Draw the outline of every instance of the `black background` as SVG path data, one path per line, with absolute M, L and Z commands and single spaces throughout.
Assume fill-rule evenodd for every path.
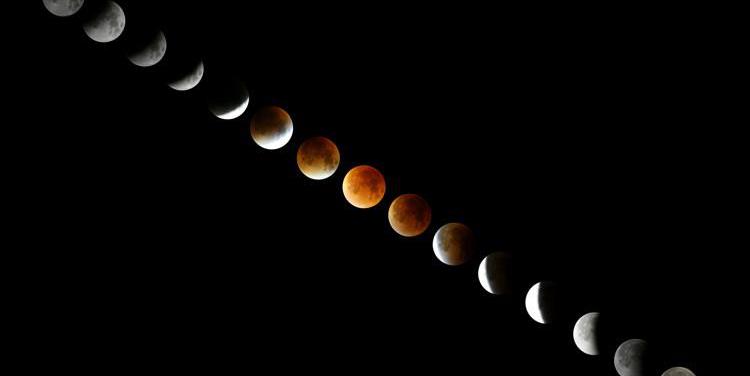
M 713 258 L 711 155 L 719 138 L 707 129 L 700 57 L 709 53 L 697 21 L 687 29 L 665 21 L 663 16 L 633 9 L 558 9 L 467 4 L 406 7 L 402 4 L 304 5 L 278 0 L 271 5 L 242 2 L 122 1 L 128 18 L 124 35 L 105 45 L 89 40 L 79 26 L 92 2 L 71 18 L 53 17 L 39 2 L 29 5 L 35 23 L 27 35 L 22 89 L 14 94 L 29 115 L 6 123 L 7 147 L 23 145 L 10 159 L 19 193 L 9 201 L 22 209 L 14 222 L 25 231 L 20 245 L 40 268 L 26 280 L 41 287 L 39 315 L 62 344 L 74 339 L 124 359 L 107 365 L 116 368 L 144 359 L 164 359 L 169 366 L 290 369 L 302 366 L 312 370 L 453 371 L 464 373 L 615 375 L 611 354 L 625 338 L 646 338 L 657 353 L 654 375 L 676 364 L 692 368 L 698 375 L 709 374 L 710 314 L 714 307 Z M 476 232 L 481 257 L 498 249 L 514 254 L 516 293 L 503 297 L 487 295 L 475 278 L 479 257 L 460 267 L 443 266 L 433 255 L 430 242 L 440 224 L 462 221 Z M 171 90 L 163 83 L 181 64 L 202 57 L 208 81 L 218 72 L 236 74 L 254 93 L 250 109 L 237 120 L 222 121 L 209 114 L 201 85 L 187 93 Z M 273 103 L 287 109 L 296 123 L 291 143 L 278 151 L 261 150 L 249 138 L 248 124 L 254 107 Z M 406 240 L 390 230 L 386 215 L 389 202 L 400 193 L 419 193 L 433 205 L 433 223 L 423 236 Z M 336 141 L 343 161 L 335 176 L 323 181 L 308 180 L 296 168 L 295 153 L 300 141 L 319 134 Z M 357 210 L 343 199 L 340 182 L 349 167 L 372 164 L 387 176 L 386 199 L 373 209 Z M 530 320 L 522 304 L 527 288 L 539 280 L 557 280 L 565 289 L 565 313 L 559 322 L 544 326 Z M 599 357 L 583 355 L 572 342 L 572 326 L 579 315 L 600 310 L 611 328 Z M 163 29 L 169 43 L 165 59 L 153 68 L 137 68 L 125 58 L 127 49 L 152 27 Z

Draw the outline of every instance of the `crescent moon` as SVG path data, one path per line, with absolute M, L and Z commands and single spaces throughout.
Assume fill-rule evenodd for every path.
M 503 252 L 495 252 L 486 256 L 481 262 L 478 269 L 478 278 L 483 288 L 489 293 L 497 295 L 506 294 L 510 292 L 511 288 L 511 279 L 509 275 L 510 271 L 510 255 Z
M 543 317 L 540 307 L 539 297 L 539 293 L 541 282 L 538 282 L 531 287 L 528 291 L 525 299 L 525 303 L 526 309 L 530 317 L 535 321 L 542 324 L 546 323 Z
M 85 0 L 43 0 L 43 3 L 47 10 L 54 15 L 60 17 L 66 17 L 71 16 L 78 12 L 82 6 Z
M 250 99 L 249 93 L 245 85 L 236 78 L 228 77 L 223 77 L 207 82 L 207 93 L 208 105 L 210 112 L 220 119 L 227 120 L 232 120 L 237 118 L 243 114 L 248 107 Z
M 684 367 L 674 367 L 665 371 L 662 375 L 663 376 L 697 376 L 691 370 Z
M 598 326 L 600 314 L 597 312 L 590 312 L 579 318 L 575 324 L 573 331 L 573 338 L 576 345 L 583 353 L 594 356 L 599 354 L 599 349 Z
M 193 88 L 199 84 L 203 76 L 204 72 L 204 66 L 202 61 L 199 61 L 197 65 L 190 72 L 184 76 L 176 80 L 169 83 L 168 86 L 175 90 L 180 91 L 185 91 L 189 90 Z
M 166 53 L 167 46 L 167 42 L 163 32 L 158 31 L 153 40 L 141 49 L 130 54 L 127 58 L 135 65 L 141 67 L 150 67 L 160 62 Z
M 107 1 L 98 9 L 88 21 L 83 24 L 84 31 L 91 39 L 97 42 L 104 43 L 112 42 L 121 35 L 125 27 L 126 18 L 122 8 L 116 3 L 112 1 Z

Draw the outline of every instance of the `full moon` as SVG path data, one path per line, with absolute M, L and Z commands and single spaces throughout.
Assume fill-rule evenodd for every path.
M 247 108 L 250 100 L 248 91 L 244 84 L 238 79 L 219 79 L 212 82 L 210 79 L 206 86 L 209 110 L 217 117 L 224 120 L 231 120 L 235 119 L 243 114 Z
M 692 371 L 684 367 L 674 367 L 665 371 L 662 375 L 663 376 L 696 376 Z
M 268 106 L 259 109 L 254 115 L 251 120 L 250 130 L 252 139 L 262 148 L 270 150 L 276 150 L 286 145 L 291 139 L 293 132 L 293 125 L 292 120 L 289 114 L 281 108 L 274 106 Z
M 185 91 L 189 90 L 193 88 L 199 84 L 203 76 L 204 72 L 204 66 L 202 61 L 199 61 L 195 67 L 189 72 L 180 78 L 168 83 L 168 86 L 175 90 L 180 91 Z
M 489 293 L 499 295 L 508 293 L 511 291 L 510 264 L 511 258 L 509 254 L 502 252 L 495 252 L 486 256 L 479 265 L 478 274 L 478 278 L 483 288 Z
M 150 67 L 160 62 L 166 53 L 167 43 L 164 33 L 159 30 L 151 41 L 141 49 L 130 54 L 129 53 L 128 59 L 134 64 L 140 67 Z
M 113 41 L 121 35 L 125 27 L 125 15 L 121 7 L 116 2 L 108 1 L 101 5 L 88 21 L 83 24 L 84 31 L 91 39 L 97 42 L 104 43 Z
M 573 338 L 576 345 L 583 353 L 590 355 L 599 355 L 598 325 L 600 314 L 597 312 L 590 312 L 579 318 L 575 324 L 573 331 Z
M 56 16 L 63 17 L 67 17 L 72 15 L 78 12 L 82 6 L 85 0 L 43 0 L 43 3 L 49 12 Z
M 539 323 L 544 324 L 551 322 L 558 316 L 560 305 L 559 298 L 559 293 L 556 283 L 545 281 L 541 281 L 532 286 L 527 293 L 525 300 L 525 305 L 528 313 L 533 320 Z
M 340 155 L 337 147 L 332 141 L 324 137 L 313 137 L 303 142 L 298 149 L 297 158 L 297 163 L 299 168 L 304 175 L 312 179 L 317 180 L 325 179 L 333 175 L 337 169 L 340 161 Z
M 347 201 L 355 207 L 364 209 L 373 207 L 379 203 L 385 195 L 386 185 L 384 177 L 377 169 L 367 165 L 361 165 L 351 169 L 344 178 L 342 186 L 344 195 Z
M 439 260 L 445 264 L 453 266 L 460 265 L 466 262 L 474 253 L 475 239 L 473 233 L 466 225 L 459 223 L 449 223 L 442 226 L 435 234 L 432 245 L 434 253 Z
M 392 202 L 388 212 L 388 217 L 391 227 L 399 234 L 406 237 L 413 237 L 422 234 L 428 227 L 431 221 L 431 209 L 428 203 L 421 197 L 415 194 L 404 194 L 399 196 Z
M 646 359 L 647 344 L 644 340 L 638 339 L 631 339 L 622 343 L 615 352 L 614 361 L 615 368 L 620 376 L 642 376 L 645 374 L 646 364 Z

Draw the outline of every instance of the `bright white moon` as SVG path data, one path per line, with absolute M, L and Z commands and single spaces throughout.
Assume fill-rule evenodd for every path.
M 539 295 L 539 291 L 541 283 L 542 282 L 538 282 L 531 287 L 528 292 L 525 299 L 525 303 L 526 309 L 531 318 L 535 321 L 542 324 L 546 323 L 544 319 L 540 308 Z

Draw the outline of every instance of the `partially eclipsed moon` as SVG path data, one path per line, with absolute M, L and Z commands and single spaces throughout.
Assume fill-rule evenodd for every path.
M 540 309 L 539 300 L 539 290 L 541 282 L 540 282 L 533 285 L 528 291 L 525 299 L 525 303 L 526 309 L 531 318 L 536 322 L 544 324 L 545 322 Z
M 454 266 L 464 264 L 474 253 L 474 236 L 470 228 L 463 224 L 459 223 L 448 223 L 440 228 L 435 234 L 432 245 L 434 253 L 439 260 L 445 264 Z
M 261 147 L 270 150 L 275 150 L 284 146 L 291 140 L 293 132 L 293 123 L 289 114 L 284 110 L 275 106 L 268 106 L 259 109 L 253 116 L 251 120 L 250 132 L 253 140 Z
M 560 292 L 556 283 L 548 281 L 541 281 L 532 286 L 526 295 L 525 304 L 527 311 L 532 319 L 537 322 L 544 324 L 554 321 L 559 316 L 560 304 Z
M 644 340 L 638 339 L 631 339 L 622 343 L 615 352 L 614 361 L 615 368 L 620 376 L 644 376 L 646 367 L 647 344 Z
M 243 114 L 246 110 L 249 104 L 250 99 L 248 91 L 244 84 L 238 80 L 229 78 L 231 79 L 220 79 L 210 83 L 206 89 L 208 98 L 210 111 L 217 117 L 224 120 L 230 120 L 235 119 Z
M 599 348 L 598 327 L 600 314 L 597 312 L 590 312 L 579 318 L 575 324 L 573 331 L 573 338 L 576 345 L 583 353 L 594 356 L 595 355 L 599 355 Z
M 127 58 L 134 64 L 141 67 L 150 67 L 160 62 L 166 53 L 167 42 L 163 32 L 158 31 L 152 40 L 145 46 L 139 50 L 132 53 Z
M 193 88 L 199 84 L 203 76 L 204 72 L 204 66 L 202 61 L 199 61 L 195 67 L 186 75 L 168 84 L 172 89 L 180 91 L 185 91 L 189 90 Z
M 351 169 L 346 175 L 343 181 L 342 187 L 345 198 L 349 203 L 358 208 L 370 208 L 378 204 L 384 196 L 386 188 L 385 180 L 382 174 L 376 169 L 370 166 L 365 165 L 361 165 Z
M 112 1 L 107 1 L 92 15 L 90 19 L 83 24 L 84 32 L 93 40 L 102 43 L 107 43 L 115 40 L 121 35 L 125 27 L 125 15 L 121 7 L 116 3 Z
M 404 194 L 397 197 L 392 203 L 388 212 L 388 218 L 392 228 L 399 234 L 406 237 L 413 237 L 422 234 L 428 227 L 431 221 L 431 209 L 428 203 L 421 197 L 415 194 Z
M 85 0 L 43 0 L 43 3 L 49 12 L 56 16 L 63 17 L 67 17 L 72 15 L 78 12 L 82 6 Z
M 324 137 L 314 137 L 307 140 L 300 145 L 297 155 L 297 163 L 300 170 L 304 175 L 312 179 L 317 180 L 325 179 L 333 175 L 337 169 L 340 161 L 340 155 L 337 147 L 332 141 Z
M 674 367 L 665 371 L 662 375 L 663 376 L 697 376 L 692 371 L 684 367 Z
M 511 259 L 509 254 L 502 252 L 495 252 L 486 256 L 479 265 L 478 274 L 478 278 L 483 288 L 489 293 L 498 295 L 510 293 L 511 289 L 510 266 Z

